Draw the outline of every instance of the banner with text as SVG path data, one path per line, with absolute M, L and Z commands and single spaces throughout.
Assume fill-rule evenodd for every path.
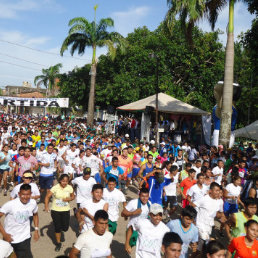
M 15 106 L 34 107 L 53 107 L 68 108 L 69 106 L 69 98 L 29 98 L 9 97 L 0 97 L 0 103 L 1 105 L 10 106 Z

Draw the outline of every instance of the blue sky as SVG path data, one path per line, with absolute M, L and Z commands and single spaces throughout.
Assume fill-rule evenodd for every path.
M 71 70 L 76 66 L 80 67 L 90 61 L 91 51 L 86 51 L 85 55 L 77 59 L 70 57 L 69 52 L 64 53 L 66 57 L 60 57 L 59 54 L 60 47 L 68 31 L 68 23 L 71 18 L 82 16 L 86 17 L 88 20 L 92 20 L 94 15 L 93 6 L 98 3 L 97 18 L 112 17 L 115 23 L 115 30 L 126 36 L 128 33 L 133 32 L 134 28 L 146 25 L 150 30 L 154 30 L 164 18 L 167 11 L 166 0 L 58 0 L 0 0 L 0 86 L 13 85 L 21 85 L 23 81 L 33 82 L 35 76 L 41 74 L 41 69 L 59 63 L 63 64 L 62 73 Z M 242 3 L 235 4 L 235 38 L 242 32 L 250 28 L 253 17 L 247 10 L 247 6 Z M 225 32 L 228 20 L 228 8 L 225 8 L 220 14 L 215 29 L 219 29 L 225 33 L 219 37 L 225 46 L 226 36 Z M 204 31 L 211 31 L 207 22 L 204 20 L 198 24 Z M 36 49 L 53 53 L 49 54 L 42 52 L 35 51 L 29 48 Z M 30 47 L 24 48 L 9 43 L 13 43 Z M 105 53 L 105 49 L 98 50 L 99 55 Z M 33 63 L 26 62 L 20 59 L 24 59 Z

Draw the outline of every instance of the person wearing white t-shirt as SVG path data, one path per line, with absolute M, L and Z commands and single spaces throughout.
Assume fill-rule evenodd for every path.
M 74 167 L 73 169 L 72 165 L 76 157 L 78 157 L 78 152 L 76 150 L 76 144 L 72 143 L 70 146 L 70 149 L 66 150 L 62 156 L 63 159 L 65 163 L 64 166 L 64 173 L 69 175 L 71 180 L 73 177 L 74 171 Z
M 33 199 L 38 200 L 40 197 L 40 192 L 38 187 L 37 184 L 36 184 L 32 182 L 33 178 L 33 175 L 31 171 L 30 170 L 23 172 L 23 178 L 22 176 L 23 182 L 23 183 L 16 185 L 13 189 L 10 195 L 11 199 L 12 200 L 18 197 L 19 196 L 18 194 L 20 191 L 20 187 L 24 184 L 29 184 L 31 187 L 31 199 Z
M 146 188 L 141 188 L 140 190 L 139 197 L 138 199 L 134 199 L 128 202 L 126 206 L 122 211 L 121 216 L 125 218 L 125 219 L 129 218 L 129 222 L 128 222 L 126 235 L 125 248 L 128 253 L 131 253 L 132 247 L 136 245 L 136 241 L 137 239 L 134 225 L 140 220 L 148 218 L 149 213 L 149 209 L 151 204 L 149 200 L 149 190 Z
M 188 200 L 190 205 L 193 206 L 193 203 L 203 197 L 208 191 L 208 187 L 203 184 L 204 182 L 204 174 L 200 173 L 197 176 L 197 183 L 190 188 L 187 193 L 187 200 Z
M 64 141 L 62 138 L 59 142 L 59 144 L 57 148 L 58 150 L 58 154 L 57 161 L 58 161 L 60 165 L 61 171 L 63 171 L 65 163 L 62 157 L 62 156 L 67 150 L 68 149 L 67 146 L 64 145 Z
M 101 210 L 102 209 L 106 211 L 108 210 L 108 204 L 102 199 L 103 195 L 103 186 L 100 184 L 94 184 L 92 188 L 92 198 L 88 200 L 85 200 L 81 203 L 80 208 L 76 215 L 79 223 L 80 231 L 84 232 L 92 228 L 93 226 L 93 219 L 95 214 L 97 210 Z
M 238 206 L 239 202 L 243 207 L 245 207 L 240 198 L 240 194 L 242 190 L 241 183 L 241 178 L 240 176 L 236 176 L 232 178 L 232 183 L 228 184 L 224 190 L 224 212 L 226 216 L 228 216 L 233 213 L 237 213 L 238 211 Z
M 83 171 L 83 175 L 82 177 L 78 177 L 72 180 L 71 182 L 73 186 L 77 186 L 76 198 L 77 208 L 79 208 L 81 203 L 85 201 L 85 200 L 89 200 L 92 199 L 92 186 L 96 184 L 96 180 L 95 179 L 91 177 L 91 169 L 89 168 L 85 168 Z
M 81 176 L 83 173 L 83 171 L 86 166 L 84 159 L 85 157 L 85 152 L 84 150 L 80 150 L 79 156 L 74 159 L 72 163 L 72 167 L 74 168 L 74 178 L 77 177 Z
M 178 172 L 178 168 L 176 165 L 172 165 L 170 169 L 170 173 L 166 175 L 165 174 L 165 178 L 171 179 L 171 178 L 170 174 L 171 174 L 172 174 L 173 178 L 173 181 L 168 185 L 164 187 L 164 191 L 166 195 L 163 202 L 165 211 L 163 212 L 168 216 L 169 216 L 176 210 L 177 202 L 177 189 L 179 186 L 179 181 L 178 181 L 180 173 Z M 167 210 L 169 204 L 170 208 L 169 213 Z
M 39 163 L 39 164 L 41 167 L 39 178 L 40 192 L 43 193 L 46 189 L 48 193 L 49 192 L 53 185 L 54 177 L 54 173 L 57 166 L 57 156 L 54 152 L 53 154 L 54 147 L 53 144 L 49 144 L 48 146 L 47 153 L 43 154 Z
M 98 258 L 112 258 L 110 246 L 112 241 L 113 235 L 107 230 L 108 226 L 108 215 L 106 211 L 102 210 L 98 210 L 95 214 L 93 220 L 94 226 L 90 229 L 79 236 L 70 252 L 69 257 L 72 258 L 76 258 L 80 255 L 81 258 L 87 258 L 91 257 Z
M 90 175 L 93 177 L 98 173 L 102 174 L 103 170 L 101 158 L 100 160 L 96 155 L 92 154 L 90 148 L 86 149 L 86 156 L 84 157 L 84 161 L 86 165 L 86 167 L 90 167 L 91 169 L 92 174 Z
M 217 184 L 221 185 L 224 168 L 224 164 L 223 161 L 219 160 L 217 164 L 217 166 L 212 169 L 212 173 L 216 183 L 219 183 Z
M 36 150 L 36 158 L 39 162 L 41 159 L 43 154 L 47 153 L 47 151 L 45 149 L 45 145 L 43 144 L 41 144 L 39 149 Z
M 138 233 L 138 237 L 136 245 L 136 258 L 161 258 L 161 252 L 162 240 L 166 232 L 170 232 L 170 230 L 162 221 L 163 209 L 161 205 L 155 203 L 150 206 L 150 210 L 149 215 L 150 219 L 139 220 L 135 225 L 135 228 Z
M 33 216 L 33 220 L 35 228 L 34 235 L 34 239 L 36 242 L 39 238 L 39 229 L 38 208 L 37 204 L 35 200 L 31 199 L 31 186 L 27 184 L 23 184 L 20 189 L 19 198 L 9 201 L 2 206 L 0 210 L 0 218 L 5 215 L 4 227 L 0 224 L 0 231 L 5 241 L 10 242 L 17 256 L 17 257 L 21 257 L 32 258 L 30 243 L 31 236 L 30 231 L 30 217 Z
M 198 174 L 201 173 L 201 167 L 202 165 L 201 160 L 196 160 L 195 165 L 192 166 L 192 170 L 193 168 L 196 172 L 195 177 L 196 180 Z
M 218 183 L 214 182 L 210 184 L 210 189 L 209 194 L 208 194 L 201 198 L 195 201 L 193 206 L 197 209 L 197 214 L 196 225 L 199 231 L 200 239 L 203 241 L 199 241 L 199 245 L 198 248 L 201 252 L 202 246 L 202 245 L 205 241 L 210 239 L 210 235 L 212 230 L 212 226 L 214 225 L 214 220 L 216 216 L 220 221 L 224 223 L 225 221 L 225 216 L 223 212 L 223 202 L 221 202 L 220 195 L 220 186 Z
M 117 223 L 119 216 L 119 203 L 123 203 L 123 208 L 124 208 L 126 204 L 126 200 L 124 195 L 120 190 L 116 189 L 116 179 L 112 177 L 111 176 L 108 180 L 107 188 L 104 188 L 103 196 L 104 202 L 105 200 L 108 204 L 109 225 L 109 230 L 113 235 L 116 233 Z

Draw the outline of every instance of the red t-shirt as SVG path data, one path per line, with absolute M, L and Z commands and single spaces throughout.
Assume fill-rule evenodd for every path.
M 183 194 L 186 196 L 188 189 L 190 189 L 193 185 L 197 183 L 197 181 L 195 180 L 190 180 L 188 176 L 187 178 L 186 178 L 181 182 L 180 186 L 183 187 Z
M 245 241 L 245 236 L 239 236 L 241 237 L 234 238 L 231 242 L 228 248 L 228 249 L 232 254 L 235 250 L 236 252 L 234 258 L 251 258 L 258 257 L 258 241 L 256 240 L 254 240 L 252 247 L 247 247 Z

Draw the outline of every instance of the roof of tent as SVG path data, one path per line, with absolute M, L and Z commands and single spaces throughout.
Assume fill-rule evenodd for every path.
M 242 137 L 251 139 L 256 140 L 258 140 L 258 120 L 256 120 L 256 121 L 249 125 L 245 127 L 238 129 L 234 131 L 235 137 Z
M 160 112 L 170 113 L 181 114 L 203 115 L 205 115 L 209 114 L 209 113 L 200 109 L 183 102 L 166 94 L 162 93 L 158 93 L 158 108 Z M 146 108 L 146 106 L 150 106 L 154 108 L 155 110 L 156 104 L 156 95 L 153 95 L 148 97 L 131 103 L 123 106 L 118 107 L 117 109 L 127 111 L 144 111 Z

